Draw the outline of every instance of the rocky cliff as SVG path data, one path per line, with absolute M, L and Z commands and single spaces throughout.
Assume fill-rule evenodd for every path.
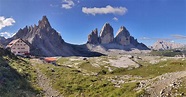
M 95 44 L 99 44 L 98 30 L 96 29 L 92 31 L 88 36 L 88 42 L 87 43 Z
M 112 27 L 109 23 L 106 23 L 103 27 L 100 32 L 100 37 L 99 35 L 100 41 L 101 44 L 105 44 L 112 43 L 114 40 L 113 28 Z
M 115 38 L 115 42 L 116 42 L 122 45 L 129 45 L 130 43 L 130 34 L 127 29 L 123 26 L 121 26 L 117 33 Z
M 151 49 L 156 50 L 166 50 L 179 48 L 183 48 L 184 46 L 184 44 L 176 43 L 167 41 L 159 40 L 156 42 L 155 42 L 151 48 Z
M 103 46 L 108 49 L 112 48 L 113 49 L 126 49 L 127 47 L 127 50 L 133 48 L 135 48 L 141 50 L 148 50 L 149 48 L 145 45 L 143 43 L 139 43 L 134 37 L 130 35 L 129 31 L 123 26 L 120 27 L 117 33 L 115 39 L 114 37 L 113 30 L 112 26 L 108 23 L 105 23 L 103 27 L 100 32 L 100 33 L 99 37 L 97 33 L 99 31 L 95 30 L 90 33 L 92 34 L 89 34 L 87 43 L 90 44 L 102 45 Z

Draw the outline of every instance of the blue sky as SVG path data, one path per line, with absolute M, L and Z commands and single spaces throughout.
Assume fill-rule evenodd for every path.
M 0 0 L 0 35 L 2 36 L 9 37 L 19 30 L 27 25 L 29 26 L 34 24 L 38 24 L 38 20 L 40 20 L 44 14 L 47 16 L 52 27 L 61 33 L 62 38 L 69 43 L 75 44 L 79 44 L 86 43 L 88 34 L 97 27 L 100 32 L 103 25 L 108 21 L 114 29 L 114 34 L 116 34 L 120 26 L 125 26 L 129 31 L 131 35 L 138 39 L 139 42 L 143 42 L 147 45 L 152 45 L 155 41 L 160 39 L 163 40 L 174 41 L 180 43 L 186 43 L 186 0 Z

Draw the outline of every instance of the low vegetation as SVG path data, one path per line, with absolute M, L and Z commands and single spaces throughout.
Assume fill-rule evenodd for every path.
M 186 95 L 186 77 L 179 79 L 181 82 L 179 86 L 181 86 L 177 88 L 173 88 L 172 92 L 174 93 L 180 94 L 182 94 L 177 96 L 180 97 L 185 97 Z
M 142 58 L 134 61 L 142 65 L 138 68 L 131 67 L 127 68 L 119 68 L 111 66 L 108 59 L 113 59 L 117 60 L 118 57 L 114 56 L 106 56 L 86 58 L 80 57 L 69 57 L 61 58 L 57 61 L 57 65 L 53 64 L 44 63 L 40 60 L 37 62 L 24 58 L 19 58 L 13 55 L 9 51 L 0 50 L 0 93 L 2 97 L 16 97 L 45 96 L 42 94 L 42 90 L 37 84 L 37 79 L 36 68 L 39 70 L 50 79 L 53 88 L 59 92 L 66 97 L 126 97 L 142 97 L 147 94 L 144 87 L 139 89 L 141 80 L 151 79 L 163 74 L 171 72 L 183 71 L 186 70 L 186 59 L 182 58 L 168 58 L 165 60 L 161 60 L 162 56 L 157 58 L 158 62 L 153 64 L 151 64 L 147 61 Z M 181 84 L 179 88 L 172 90 L 172 92 L 186 93 L 186 85 L 185 87 L 186 81 L 185 77 L 181 79 Z M 30 64 L 35 64 L 34 67 Z M 126 79 L 122 77 L 127 77 Z
M 54 66 L 50 64 L 40 64 L 36 66 L 42 70 L 43 74 L 44 73 L 52 80 L 53 86 L 53 87 L 65 96 L 69 97 L 80 96 L 99 97 L 115 97 L 119 96 L 126 97 L 136 97 L 145 93 L 143 90 L 139 91 L 138 91 L 134 89 L 138 87 L 138 83 L 137 82 L 129 83 L 122 84 L 120 88 L 115 87 L 115 85 L 109 81 L 108 80 L 105 76 L 104 74 L 106 74 L 104 70 L 103 70 L 101 74 L 95 75 L 87 75 L 79 70 L 76 70 L 78 69 L 72 67 L 68 67 Z M 85 67 L 82 68 L 89 70 L 90 68 Z M 86 63 L 84 63 L 80 65 L 84 65 Z
M 139 68 L 129 70 L 127 69 L 122 68 L 118 68 L 111 72 L 112 74 L 116 74 L 121 75 L 121 74 L 128 75 L 134 75 L 148 78 L 152 78 L 166 73 L 180 71 L 186 70 L 186 60 L 179 59 L 175 60 L 177 59 L 170 59 L 166 61 L 160 61 L 160 62 L 153 65 L 146 65 L 149 63 L 140 63 L 144 65 Z
M 162 56 L 173 57 L 177 55 L 181 55 L 185 52 L 178 50 L 167 50 L 157 51 L 153 50 L 153 52 L 152 50 L 150 54 L 156 56 Z
M 6 50 L 0 49 L 0 96 L 3 97 L 24 97 L 37 96 L 41 96 L 40 92 L 41 90 L 36 84 L 36 77 L 33 69 L 30 65 L 28 61 L 17 57 L 13 55 L 8 51 Z

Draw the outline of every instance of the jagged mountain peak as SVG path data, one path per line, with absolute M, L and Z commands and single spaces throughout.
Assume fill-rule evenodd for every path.
M 88 36 L 88 42 L 86 43 L 97 44 L 99 43 L 98 31 L 97 27 L 94 31 L 93 29 L 92 31 Z
M 121 26 L 118 31 L 116 35 L 116 37 L 121 36 L 119 35 L 124 36 L 126 37 L 131 35 L 130 34 L 127 29 L 123 26 Z
M 43 16 L 41 21 L 40 19 L 38 25 L 40 28 L 51 28 L 51 26 L 49 22 L 47 17 L 45 16 Z
M 100 42 L 104 44 L 110 43 L 113 42 L 114 38 L 113 30 L 112 26 L 108 23 L 105 23 L 103 27 L 100 32 Z

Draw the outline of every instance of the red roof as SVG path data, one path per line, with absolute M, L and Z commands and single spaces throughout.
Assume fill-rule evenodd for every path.
M 51 57 L 47 57 L 43 59 L 48 62 L 53 62 L 57 60 L 57 58 Z

